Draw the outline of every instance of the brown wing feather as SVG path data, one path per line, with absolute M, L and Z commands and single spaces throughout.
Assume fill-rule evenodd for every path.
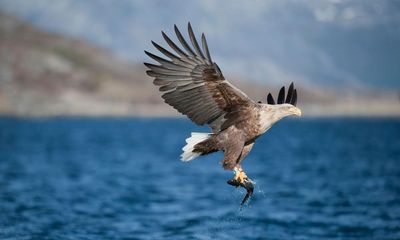
M 202 36 L 202 43 L 205 54 L 202 52 L 189 23 L 188 28 L 189 36 L 194 52 L 175 25 L 174 29 L 178 39 L 182 46 L 187 52 L 178 47 L 163 31 L 162 34 L 167 43 L 177 54 L 172 53 L 152 41 L 154 46 L 170 60 L 159 57 L 149 52 L 145 51 L 148 56 L 158 62 L 160 65 L 144 63 L 150 70 L 146 72 L 150 76 L 155 77 L 154 84 L 160 87 L 159 91 L 166 92 L 161 96 L 167 103 L 183 114 L 188 116 L 192 121 L 199 125 L 207 124 L 212 128 L 213 132 L 218 132 L 232 125 L 242 121 L 241 111 L 245 111 L 250 106 L 254 104 L 246 95 L 226 80 L 222 74 L 217 64 L 212 62 L 204 34 Z

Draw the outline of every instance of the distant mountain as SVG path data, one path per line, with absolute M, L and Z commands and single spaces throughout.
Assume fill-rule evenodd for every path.
M 141 64 L 132 63 L 117 57 L 109 50 L 94 46 L 88 42 L 43 31 L 13 16 L 0 12 L 0 115 L 33 116 L 86 115 L 118 115 L 141 116 L 179 116 L 174 110 L 162 101 L 160 94 L 150 78 L 145 75 L 146 68 Z M 354 96 L 343 91 L 339 94 L 336 90 L 328 90 L 299 84 L 299 104 L 305 115 L 335 115 L 339 114 L 352 115 L 400 115 L 397 96 L 392 93 L 360 95 Z M 239 77 L 229 77 L 235 84 L 255 100 L 266 100 L 267 89 L 271 90 L 276 96 L 278 88 L 248 81 Z
M 7 14 L 0 13 L 0 110 L 3 114 L 36 116 L 51 115 L 83 115 L 114 114 L 123 115 L 128 114 L 143 115 L 144 108 L 140 103 L 161 103 L 150 80 L 144 76 L 145 67 L 123 61 L 115 57 L 111 52 L 79 40 L 41 31 Z
M 94 1 L 66 0 L 49 1 L 45 0 L 1 0 L 0 8 L 18 15 L 35 25 L 48 30 L 84 39 L 111 50 L 124 58 L 139 62 L 144 59 L 143 49 L 150 49 L 149 39 L 160 41 L 160 29 L 172 34 L 173 23 L 185 29 L 187 21 L 192 21 L 195 31 L 206 33 L 213 56 L 224 72 L 277 87 L 282 84 L 295 81 L 305 85 L 328 88 L 359 90 L 372 89 L 400 90 L 400 69 L 397 65 L 400 61 L 400 36 L 399 32 L 400 20 L 400 5 L 397 1 L 385 0 L 342 1 L 338 0 L 322 1 L 301 0 L 297 1 L 276 0 L 262 1 L 193 1 L 183 2 L 179 0 L 163 1 L 140 1 L 134 0 L 118 1 L 98 0 Z

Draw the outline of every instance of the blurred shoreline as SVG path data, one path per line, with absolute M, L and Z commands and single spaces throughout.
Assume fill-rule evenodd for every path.
M 176 110 L 164 103 L 158 90 L 152 83 L 152 79 L 145 75 L 146 68 L 140 63 L 134 63 L 119 59 L 110 51 L 81 40 L 43 31 L 11 15 L 0 12 L 0 116 L 38 117 L 79 116 L 99 117 L 103 116 L 118 117 L 180 117 Z M 298 105 L 302 109 L 304 117 L 370 117 L 400 117 L 400 97 L 396 91 L 348 89 L 339 89 L 331 88 L 323 89 L 309 86 L 300 82 L 294 81 L 299 93 Z M 246 93 L 252 100 L 265 102 L 269 91 L 276 97 L 280 86 L 268 86 L 234 76 L 230 76 L 226 73 L 227 78 Z
M 153 114 L 155 115 L 147 114 L 140 115 L 138 114 L 70 114 L 36 115 L 18 115 L 14 114 L 0 113 L 0 119 L 35 119 L 39 120 L 54 119 L 142 119 L 146 120 L 153 119 L 186 119 L 190 121 L 186 116 L 178 113 L 174 114 Z M 362 114 L 342 114 L 338 113 L 332 114 L 323 114 L 319 113 L 317 114 L 304 114 L 300 117 L 290 117 L 287 119 L 295 120 L 302 119 L 306 119 L 310 120 L 315 119 L 400 119 L 400 114 L 372 114 L 368 113 Z

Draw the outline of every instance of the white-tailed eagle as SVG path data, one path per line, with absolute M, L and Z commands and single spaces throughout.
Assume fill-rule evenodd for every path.
M 162 97 L 167 103 L 199 125 L 207 124 L 211 129 L 213 133 L 199 133 L 193 132 L 190 137 L 186 139 L 187 144 L 183 148 L 183 152 L 181 156 L 182 161 L 189 161 L 199 156 L 219 151 L 224 151 L 224 157 L 221 162 L 224 169 L 234 171 L 235 177 L 227 182 L 237 187 L 241 186 L 246 188 L 248 192 L 242 202 L 242 205 L 253 192 L 253 183 L 246 175 L 241 166 L 241 162 L 251 150 L 256 139 L 263 134 L 276 122 L 289 115 L 301 115 L 300 109 L 296 107 L 297 99 L 297 91 L 291 83 L 286 98 L 284 86 L 280 89 L 276 104 L 274 99 L 269 92 L 266 104 L 254 101 L 241 91 L 226 80 L 217 64 L 212 61 L 204 34 L 201 37 L 201 49 L 189 22 L 188 27 L 189 37 L 191 44 L 188 43 L 175 24 L 174 29 L 181 46 L 176 45 L 163 31 L 162 36 L 173 52 L 152 41 L 155 48 L 169 59 L 162 58 L 147 51 L 144 52 L 159 64 L 144 63 L 149 69 L 146 74 L 154 78 L 154 85 L 159 86 L 159 90 L 163 93 Z

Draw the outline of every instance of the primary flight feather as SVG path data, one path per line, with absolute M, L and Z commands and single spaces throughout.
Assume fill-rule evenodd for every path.
M 256 139 L 270 128 L 276 122 L 284 117 L 291 115 L 301 115 L 300 109 L 296 107 L 297 99 L 297 91 L 292 83 L 289 87 L 287 95 L 285 100 L 285 87 L 280 88 L 277 103 L 269 92 L 267 99 L 267 104 L 259 103 L 252 100 L 248 96 L 225 79 L 218 65 L 212 61 L 205 35 L 201 35 L 201 48 L 189 22 L 188 29 L 190 45 L 185 39 L 175 24 L 174 30 L 180 45 L 175 44 L 163 31 L 162 36 L 173 52 L 152 41 L 153 46 L 169 59 L 163 58 L 147 51 L 144 52 L 159 64 L 144 63 L 149 69 L 146 74 L 155 78 L 153 83 L 163 92 L 162 98 L 179 112 L 187 116 L 194 122 L 199 125 L 207 124 L 211 129 L 212 133 L 192 133 L 183 149 L 182 161 L 189 161 L 199 156 L 218 151 L 224 151 L 224 157 L 221 162 L 224 169 L 235 171 L 235 177 L 227 182 L 235 186 L 243 186 L 249 191 L 242 203 L 243 204 L 251 194 L 253 190 L 253 183 L 245 174 L 240 164 L 250 151 Z

